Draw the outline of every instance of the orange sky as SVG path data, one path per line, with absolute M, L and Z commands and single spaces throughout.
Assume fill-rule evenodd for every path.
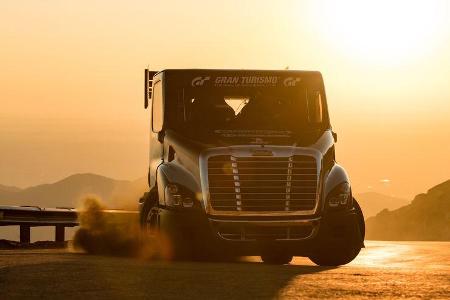
M 349 171 L 355 192 L 376 191 L 408 198 L 450 177 L 450 9 L 447 1 L 354 1 L 291 1 L 29 1 L 11 1 L 0 1 L 0 104 L 0 184 L 25 186 L 54 181 L 76 172 L 93 172 L 116 178 L 132 179 L 146 175 L 148 143 L 147 111 L 143 109 L 143 69 L 148 65 L 152 69 L 193 67 L 198 68 L 239 68 L 278 69 L 283 68 L 320 70 L 324 75 L 333 126 L 338 133 L 337 158 Z

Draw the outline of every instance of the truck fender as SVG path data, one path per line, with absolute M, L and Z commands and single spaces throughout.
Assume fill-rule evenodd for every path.
M 340 184 L 344 182 L 346 182 L 350 183 L 348 174 L 347 173 L 343 167 L 336 163 L 335 163 L 328 173 L 326 177 L 325 176 L 324 195 L 324 199 L 326 199 L 331 191 Z
M 159 201 L 160 205 L 165 205 L 164 192 L 166 186 L 170 183 L 174 183 L 183 186 L 193 192 L 196 196 L 197 200 L 201 200 L 201 189 L 201 185 L 191 173 L 185 168 L 181 165 L 175 161 L 160 164 L 157 170 L 157 181 Z

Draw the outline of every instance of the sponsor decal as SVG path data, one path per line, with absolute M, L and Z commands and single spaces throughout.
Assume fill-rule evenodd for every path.
M 293 87 L 297 85 L 301 80 L 301 78 L 299 77 L 290 77 L 286 78 L 283 82 L 284 86 L 289 87 Z
M 252 138 L 252 143 L 266 144 L 266 141 L 262 139 L 262 137 L 279 138 L 287 138 L 292 136 L 292 131 L 276 130 L 239 130 L 233 129 L 235 130 L 215 130 L 214 132 L 223 136 L 224 137 L 235 137 L 242 138 L 240 137 Z
M 211 80 L 211 76 L 199 76 L 192 79 L 191 84 L 194 87 L 200 87 L 205 85 L 209 80 L 215 87 L 252 87 L 277 86 L 279 80 L 279 76 L 219 76 L 215 77 Z
M 194 87 L 200 87 L 206 84 L 212 85 L 218 87 L 276 87 L 277 85 L 282 83 L 286 87 L 294 87 L 298 85 L 301 81 L 301 77 L 288 77 L 283 80 L 278 76 L 219 76 L 215 77 L 207 76 L 199 76 L 192 79 L 191 84 Z
M 214 83 L 215 86 L 233 86 L 246 87 L 269 86 L 276 86 L 278 82 L 279 78 L 278 76 L 219 76 L 215 78 Z
M 210 77 L 208 76 L 198 76 L 200 77 L 196 77 L 191 81 L 191 85 L 194 87 L 201 86 L 203 86 L 206 81 L 210 80 Z

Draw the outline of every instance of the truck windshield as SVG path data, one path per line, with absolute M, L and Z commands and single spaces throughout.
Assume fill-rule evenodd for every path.
M 177 95 L 171 94 L 177 98 L 176 113 L 171 115 L 177 118 L 171 122 L 177 130 L 187 133 L 223 133 L 233 134 L 256 131 L 263 132 L 271 132 L 271 134 L 288 134 L 323 128 L 325 120 L 323 97 L 320 90 L 303 86 L 297 86 L 288 88 L 272 87 L 245 88 L 237 87 L 216 88 L 212 87 L 184 87 L 179 89 Z

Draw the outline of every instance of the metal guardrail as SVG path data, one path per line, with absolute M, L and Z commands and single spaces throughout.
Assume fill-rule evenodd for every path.
M 0 226 L 20 226 L 20 243 L 30 243 L 30 237 L 31 227 L 44 226 L 55 226 L 55 242 L 65 242 L 65 227 L 74 227 L 79 225 L 78 216 L 78 211 L 73 208 L 42 208 L 35 206 L 0 206 Z M 104 213 L 134 214 L 138 215 L 138 211 L 109 210 L 105 210 Z

